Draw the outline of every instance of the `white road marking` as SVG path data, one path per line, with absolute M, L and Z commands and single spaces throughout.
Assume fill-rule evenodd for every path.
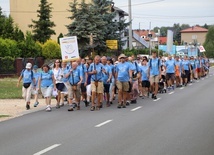
M 198 80 L 197 82 L 199 83 L 201 81 Z
M 174 94 L 174 92 L 170 92 L 169 95 Z
M 34 155 L 41 155 L 57 147 L 61 145 L 62 144 L 55 144 L 45 149 L 40 151 L 40 152 L 35 153 Z
M 96 127 L 100 127 L 106 124 L 111 122 L 112 121 L 114 120 L 108 120 L 95 126 Z
M 180 88 L 181 90 L 185 88 L 183 87 Z
M 190 83 L 189 86 L 193 85 L 194 84 Z
M 131 110 L 132 112 L 137 110 L 141 108 L 142 108 L 142 106 L 138 106 L 140 107 L 137 107 Z
M 153 101 L 157 101 L 161 99 L 162 98 L 157 98 L 157 99 Z
M 204 80 L 204 78 L 201 79 Z

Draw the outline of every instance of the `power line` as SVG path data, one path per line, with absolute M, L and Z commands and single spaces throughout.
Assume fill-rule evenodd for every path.
M 133 4 L 130 6 L 136 6 L 148 4 L 160 2 L 165 0 L 157 0 L 155 1 L 148 2 L 140 3 Z M 128 7 L 128 5 L 124 5 L 122 6 L 116 6 L 119 7 Z

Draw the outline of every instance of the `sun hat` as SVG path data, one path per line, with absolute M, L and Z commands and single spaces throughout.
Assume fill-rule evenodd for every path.
M 26 69 L 31 69 L 32 65 L 31 63 L 27 63 L 26 65 Z
M 119 59 L 124 58 L 128 57 L 124 54 L 120 54 Z

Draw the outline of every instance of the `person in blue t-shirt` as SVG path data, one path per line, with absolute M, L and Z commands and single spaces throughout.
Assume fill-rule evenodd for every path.
M 149 61 L 149 69 L 148 74 L 150 78 L 151 89 L 152 93 L 152 97 L 153 99 L 157 99 L 158 87 L 159 80 L 161 77 L 161 63 L 159 58 L 157 58 L 157 54 L 156 51 L 152 51 L 152 57 Z
M 109 99 L 110 101 L 110 96 L 109 91 L 110 93 L 110 87 L 112 75 L 112 71 L 110 67 L 107 63 L 107 57 L 105 56 L 104 55 L 101 59 L 102 65 L 103 63 L 103 67 L 105 71 L 106 72 L 101 73 L 103 74 L 103 79 L 102 79 L 104 86 L 104 95 L 106 99 L 107 103 L 106 101 L 106 106 L 108 107 L 110 106 L 110 102 Z
M 126 108 L 127 93 L 128 93 L 130 85 L 132 82 L 132 68 L 133 70 L 132 64 L 129 63 L 125 61 L 126 56 L 123 54 L 122 53 L 119 57 L 120 61 L 121 62 L 117 64 L 116 69 L 116 73 L 115 78 L 117 87 L 119 91 L 118 92 L 118 99 L 119 101 L 118 108 L 122 108 L 120 107 Z
M 175 73 L 176 83 L 176 87 L 181 87 L 182 85 L 182 77 L 181 79 L 182 65 L 181 60 L 179 60 L 179 56 L 176 56 L 175 59 Z
M 171 54 L 170 56 L 169 54 L 168 59 L 165 64 L 166 70 L 166 77 L 168 88 L 168 89 L 172 89 L 170 88 L 174 89 L 175 72 L 175 63 L 174 58 L 173 60 Z
M 39 78 L 41 75 L 40 71 L 39 73 L 38 71 L 38 67 L 39 66 L 35 65 L 33 67 L 33 72 L 35 80 L 35 85 L 36 85 L 34 89 L 32 91 L 33 96 L 34 94 L 34 99 L 35 103 L 34 101 L 34 107 L 37 107 L 39 103 L 38 100 L 38 93 L 39 87 L 38 82 Z
M 42 67 L 42 71 L 40 76 L 39 79 L 38 84 L 40 87 L 42 94 L 45 99 L 46 105 L 47 105 L 46 110 L 48 112 L 50 112 L 52 110 L 51 105 L 51 101 L 52 93 L 57 91 L 56 87 L 56 83 L 53 72 L 49 69 L 51 68 L 46 64 L 45 63 Z
M 182 62 L 182 75 L 183 81 L 185 86 L 187 86 L 188 78 L 190 74 L 191 70 L 191 68 L 190 63 L 187 56 L 184 56 L 184 60 Z
M 141 85 L 142 87 L 141 92 L 143 96 L 147 96 L 148 92 L 149 94 L 150 83 L 148 75 L 148 68 L 149 68 L 147 64 L 148 62 L 147 58 L 143 58 L 142 63 L 142 65 L 140 67 L 141 81 Z
M 81 71 L 81 73 L 83 77 L 83 78 L 80 89 L 81 89 L 81 93 L 82 99 L 85 104 L 86 108 L 88 105 L 86 92 L 87 80 L 87 69 L 85 63 L 84 64 L 85 60 L 80 58 L 76 61 L 78 63 L 78 67 Z
M 90 109 L 92 111 L 96 110 L 95 109 L 95 107 L 98 111 L 99 110 L 101 106 L 101 100 L 104 88 L 103 86 L 103 82 L 102 80 L 103 76 L 103 72 L 105 72 L 105 70 L 103 66 L 100 62 L 100 57 L 99 55 L 95 56 L 94 61 L 90 66 L 88 70 L 88 74 L 92 75 L 91 76 L 91 82 L 92 98 L 92 105 Z M 97 105 L 95 102 L 96 96 L 97 94 Z
M 26 104 L 26 109 L 28 110 L 30 109 L 30 105 L 31 93 L 33 85 L 34 87 L 36 86 L 35 79 L 33 73 L 32 69 L 31 71 L 32 65 L 31 63 L 27 63 L 25 69 L 23 69 L 20 76 L 18 80 L 17 87 L 19 87 L 21 80 L 23 80 L 22 95 L 22 96 L 25 100 Z
M 67 76 L 71 85 L 71 89 L 73 96 L 74 94 L 75 100 L 77 103 L 77 110 L 80 110 L 80 100 L 81 98 L 80 89 L 83 78 L 82 73 L 80 68 L 78 68 L 78 63 L 76 62 L 72 62 L 72 68 L 70 70 L 66 70 L 69 72 L 66 74 L 66 78 Z M 76 106 L 76 104 L 72 104 L 71 98 L 70 100 L 69 98 L 69 103 L 70 107 L 69 107 L 68 111 L 73 111 L 73 110 Z
M 190 61 L 191 72 L 190 73 L 190 81 L 192 84 L 194 77 L 195 79 L 195 73 L 196 67 L 195 58 L 192 56 L 191 56 L 189 61 Z

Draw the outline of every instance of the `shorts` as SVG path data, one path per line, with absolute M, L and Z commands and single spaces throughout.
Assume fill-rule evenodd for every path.
M 86 93 L 86 87 L 83 82 L 82 84 L 81 82 L 81 91 L 82 93 Z
M 142 87 L 146 87 L 149 88 L 150 86 L 150 82 L 146 80 L 147 81 L 142 81 Z
M 129 82 L 125 82 L 117 81 L 116 84 L 117 88 L 121 91 L 122 90 L 124 92 L 128 92 L 129 90 Z
M 175 74 L 173 73 L 166 73 L 166 80 L 170 80 L 170 79 L 174 80 L 175 78 Z
M 109 93 L 110 91 L 110 84 L 104 84 L 104 93 Z
M 150 77 L 150 84 L 157 83 L 159 82 L 159 76 L 157 75 L 153 75 L 151 76 Z
M 98 86 L 96 88 L 95 83 L 94 81 L 91 81 L 91 88 L 92 92 L 101 93 L 103 93 L 104 89 L 103 82 L 98 82 Z
M 56 87 L 58 91 L 63 91 L 64 87 L 65 87 L 64 83 L 58 83 L 57 82 Z
M 50 87 L 42 87 L 41 89 L 42 95 L 46 98 L 47 97 L 51 97 L 52 95 L 53 87 L 49 86 Z
M 78 85 L 74 85 L 76 86 L 76 90 L 73 90 L 72 85 L 71 86 L 71 90 L 73 95 L 78 99 L 80 99 L 81 96 L 80 91 L 80 86 Z
M 184 75 L 182 72 L 182 76 L 181 74 L 182 78 L 188 78 L 190 73 L 190 71 L 188 70 L 183 71 L 186 73 Z

